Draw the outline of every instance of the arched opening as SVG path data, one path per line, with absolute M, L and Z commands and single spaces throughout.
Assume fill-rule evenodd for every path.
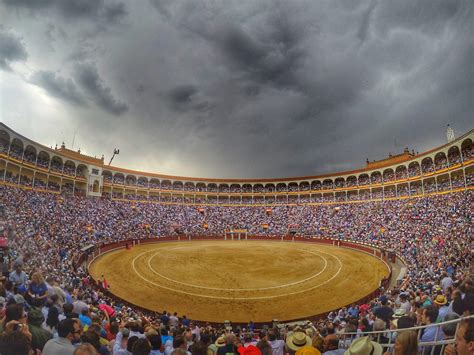
M 184 185 L 183 182 L 179 181 L 174 181 L 172 185 L 172 189 L 175 190 L 183 190 Z
M 37 152 L 36 148 L 30 145 L 27 145 L 24 152 L 24 158 L 23 156 L 24 161 L 25 161 L 33 165 L 36 163 L 37 153 Z
M 345 182 L 344 178 L 340 177 L 335 179 L 334 184 L 336 188 L 344 188 L 345 186 Z
M 51 165 L 50 170 L 54 172 L 61 173 L 63 170 L 63 162 L 62 158 L 58 157 L 59 156 L 54 156 L 51 161 Z
M 411 162 L 408 167 L 408 173 L 409 177 L 413 177 L 420 176 L 421 174 L 421 169 L 420 164 L 416 161 L 412 162 Z
M 321 190 L 322 186 L 321 181 L 317 180 L 315 180 L 311 182 L 311 190 Z
M 310 183 L 306 181 L 299 183 L 299 191 L 309 191 L 310 189 Z
M 383 175 L 383 181 L 386 182 L 390 182 L 395 180 L 395 175 L 393 169 L 389 168 L 389 169 L 384 170 Z
M 255 184 L 253 187 L 253 192 L 256 193 L 263 193 L 264 187 L 262 184 Z
M 378 184 L 382 183 L 382 174 L 378 171 L 376 171 L 372 173 L 370 177 L 370 180 L 372 184 Z
M 158 179 L 154 178 L 151 178 L 149 184 L 149 188 L 154 189 L 160 189 L 161 185 L 160 181 Z M 153 195 L 156 196 L 159 200 L 159 195 Z
M 219 193 L 228 193 L 229 191 L 229 185 L 225 184 L 219 184 L 218 189 L 219 189 Z
M 8 149 L 10 145 L 10 136 L 7 131 L 1 130 L 0 131 L 0 153 L 8 153 Z
M 103 170 L 102 173 L 104 183 L 111 183 L 112 181 L 112 174 L 111 172 L 107 170 Z
M 352 187 L 357 186 L 357 177 L 353 175 L 351 176 L 349 176 L 346 180 L 346 186 L 348 187 Z
M 325 179 L 322 184 L 322 189 L 324 190 L 333 189 L 334 185 L 333 184 L 333 180 L 329 179 Z
M 265 191 L 271 193 L 275 191 L 276 189 L 274 184 L 270 183 L 269 183 L 265 185 Z
M 87 175 L 88 171 L 87 167 L 85 165 L 81 164 L 79 164 L 76 171 L 76 177 L 83 178 L 85 179 Z
M 287 187 L 285 183 L 278 183 L 276 186 L 276 191 L 279 192 L 287 192 Z
M 211 183 L 207 185 L 207 191 L 210 192 L 216 193 L 218 192 L 218 188 L 217 184 L 213 183 Z
M 170 190 L 172 186 L 171 181 L 167 180 L 163 180 L 161 183 L 161 189 L 164 190 Z
M 114 177 L 113 178 L 113 183 L 116 184 L 123 185 L 124 183 L 125 178 L 123 174 L 119 173 L 115 173 Z
M 22 158 L 24 146 L 23 142 L 19 139 L 18 138 L 14 138 L 11 143 L 10 150 L 10 157 L 13 157 L 14 159 L 21 160 Z
M 63 171 L 65 175 L 74 176 L 75 176 L 76 167 L 74 162 L 67 160 L 64 164 L 64 169 Z
M 446 168 L 447 168 L 448 165 L 447 158 L 444 152 L 440 152 L 436 154 L 434 159 L 435 167 L 436 170 L 440 170 Z
M 368 174 L 361 174 L 358 179 L 358 185 L 361 186 L 368 185 L 370 183 L 370 179 Z
M 139 177 L 137 181 L 137 186 L 144 188 L 147 188 L 148 186 L 148 179 L 145 177 Z
M 243 184 L 242 187 L 242 192 L 245 193 L 251 193 L 252 191 L 252 185 L 250 184 Z
M 46 170 L 49 168 L 50 160 L 50 156 L 47 152 L 43 151 L 40 151 L 38 155 L 37 166 L 38 167 Z
M 298 190 L 298 184 L 295 182 L 290 182 L 288 185 L 288 191 L 291 192 L 297 192 Z
M 434 171 L 434 165 L 433 161 L 431 157 L 427 157 L 422 160 L 421 165 L 422 170 L 423 174 L 429 173 Z
M 129 186 L 136 186 L 136 177 L 132 175 L 127 175 L 125 179 L 125 184 Z
M 450 166 L 461 163 L 461 154 L 459 148 L 456 146 L 452 146 L 448 151 L 448 162 L 449 166 Z
M 187 191 L 195 191 L 196 189 L 196 187 L 194 183 L 192 182 L 186 182 L 184 185 L 184 190 Z
M 469 139 L 464 140 L 461 145 L 461 150 L 464 162 L 465 161 L 467 161 L 473 158 L 474 154 L 473 144 L 472 140 L 468 138 Z
M 396 180 L 400 180 L 405 179 L 408 177 L 408 171 L 406 166 L 405 165 L 401 165 L 397 167 L 395 172 L 396 178 Z
M 232 184 L 230 187 L 230 192 L 233 193 L 240 193 L 241 191 L 241 186 L 238 184 Z

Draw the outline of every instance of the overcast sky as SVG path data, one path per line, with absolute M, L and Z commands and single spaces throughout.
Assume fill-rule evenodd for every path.
M 70 148 L 76 131 L 75 147 L 91 155 L 110 157 L 115 147 L 121 149 L 113 164 L 123 167 L 175 175 L 217 177 L 277 177 L 311 175 L 362 167 L 366 158 L 379 159 L 408 147 L 421 152 L 446 142 L 446 124 L 450 123 L 458 136 L 474 127 L 474 0 L 303 1 L 227 0 L 200 1 L 154 0 L 112 1 L 90 0 L 0 0 L 0 120 L 21 134 L 49 146 L 65 142 Z

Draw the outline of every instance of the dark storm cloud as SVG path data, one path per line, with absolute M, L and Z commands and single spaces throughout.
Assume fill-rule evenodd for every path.
M 58 98 L 70 103 L 81 106 L 88 106 L 84 97 L 79 91 L 76 85 L 72 79 L 66 79 L 55 73 L 50 71 L 38 71 L 33 74 L 30 79 L 31 83 L 42 88 L 49 94 L 54 97 Z
M 5 29 L 0 24 L 0 68 L 7 71 L 11 71 L 12 69 L 10 65 L 12 62 L 21 61 L 26 61 L 28 57 L 27 52 L 20 38 L 14 34 L 10 32 Z
M 68 19 L 89 18 L 109 22 L 115 22 L 121 20 L 127 13 L 126 8 L 124 3 L 120 2 L 100 0 L 15 0 L 3 0 L 4 4 L 11 8 L 22 9 L 29 11 L 33 14 L 39 11 L 55 11 L 60 15 L 65 17 Z
M 108 86 L 106 86 L 99 74 L 97 68 L 91 64 L 80 64 L 75 67 L 75 79 L 78 84 L 88 95 L 89 99 L 93 101 L 101 108 L 114 115 L 120 115 L 124 113 L 128 110 L 127 104 L 118 100 L 113 96 L 112 91 Z
M 305 175 L 362 167 L 366 158 L 379 159 L 400 151 L 406 146 L 421 151 L 443 143 L 445 126 L 449 122 L 458 135 L 472 128 L 474 2 L 469 0 L 333 1 L 298 1 L 270 0 L 248 1 L 193 1 L 149 0 L 123 3 L 118 1 L 8 1 L 7 10 L 16 8 L 25 31 L 21 33 L 30 52 L 40 53 L 46 64 L 37 66 L 33 57 L 28 59 L 35 71 L 46 68 L 57 74 L 42 85 L 51 95 L 70 102 L 75 93 L 83 94 L 90 105 L 87 117 L 71 113 L 71 120 L 96 133 L 97 151 L 103 151 L 100 141 L 121 141 L 120 165 L 137 167 L 137 155 L 144 156 L 139 168 L 171 174 L 230 177 L 252 177 Z M 36 15 L 40 32 L 50 37 L 49 43 L 54 44 L 55 54 L 42 50 L 48 44 L 27 40 L 27 33 L 35 33 L 34 22 L 22 13 L 36 14 L 48 10 L 47 21 Z M 108 116 L 105 112 L 123 116 L 113 135 L 101 129 L 117 117 Z M 102 26 L 119 21 L 123 26 L 115 26 L 113 31 L 101 31 Z M 76 91 L 67 88 L 68 77 L 77 85 Z M 9 25 L 15 27 L 17 17 L 12 16 Z M 67 38 L 60 35 L 59 29 L 67 30 Z M 64 26 L 65 18 L 72 26 Z

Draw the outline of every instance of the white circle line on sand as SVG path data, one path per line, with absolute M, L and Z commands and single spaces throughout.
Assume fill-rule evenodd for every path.
M 306 252 L 319 257 L 324 260 L 324 266 L 322 270 L 304 279 L 289 283 L 275 286 L 259 288 L 221 288 L 211 287 L 196 285 L 178 281 L 167 277 L 161 274 L 154 269 L 151 264 L 151 260 L 162 251 L 161 250 L 152 255 L 148 260 L 147 264 L 150 270 L 154 273 L 162 278 L 174 283 L 180 284 L 186 286 L 197 288 L 210 290 L 227 291 L 259 291 L 268 290 L 287 287 L 296 285 L 310 280 L 320 275 L 326 270 L 328 263 L 327 259 L 317 253 L 321 253 L 326 254 L 323 252 L 314 252 L 302 249 L 293 249 L 296 250 Z M 189 247 L 184 247 L 174 248 L 171 250 L 190 248 L 195 248 L 187 246 Z M 148 251 L 144 253 L 151 252 L 152 251 Z M 143 253 L 139 255 L 143 255 Z
M 290 296 L 307 292 L 313 290 L 322 286 L 328 283 L 338 276 L 342 268 L 342 263 L 340 259 L 336 256 L 330 253 L 325 253 L 332 256 L 338 261 L 339 265 L 338 271 L 329 279 L 321 283 L 309 288 L 303 290 L 291 292 L 279 295 L 264 296 L 252 297 L 222 297 L 193 293 L 175 289 L 161 285 L 150 280 L 149 280 L 138 272 L 135 265 L 136 259 L 147 252 L 145 252 L 136 256 L 132 261 L 132 268 L 135 273 L 142 279 L 146 282 L 158 287 L 164 289 L 174 292 L 197 297 L 215 299 L 238 300 L 250 300 L 267 299 L 271 299 L 283 297 Z

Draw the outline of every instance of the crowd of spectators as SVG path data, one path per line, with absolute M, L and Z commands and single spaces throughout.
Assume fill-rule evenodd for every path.
M 435 323 L 474 313 L 474 279 L 471 268 L 472 204 L 473 193 L 469 191 L 413 199 L 333 205 L 283 205 L 270 208 L 245 206 L 211 206 L 169 205 L 154 203 L 114 201 L 109 199 L 60 195 L 0 186 L 1 233 L 9 239 L 12 263 L 1 262 L 2 280 L 0 287 L 0 354 L 27 354 L 31 350 L 51 354 L 197 354 L 222 355 L 227 353 L 244 354 L 344 354 L 343 345 L 378 354 L 385 350 L 386 336 L 369 337 L 364 334 L 372 330 L 400 329 L 393 339 L 395 354 L 429 353 L 433 348 L 418 346 L 418 336 L 401 329 L 416 325 Z M 222 235 L 226 229 L 245 229 L 251 234 L 274 238 L 289 233 L 289 226 L 303 237 L 324 237 L 372 243 L 383 249 L 395 249 L 406 262 L 407 273 L 395 289 L 385 290 L 382 296 L 369 302 L 342 308 L 303 327 L 265 327 L 257 333 L 253 324 L 233 329 L 194 323 L 182 315 L 141 311 L 112 299 L 106 291 L 106 281 L 95 284 L 77 262 L 83 246 L 134 238 L 157 238 L 184 233 L 191 235 Z M 474 352 L 473 321 L 467 320 L 462 323 L 455 342 L 458 350 L 451 345 L 434 353 L 465 355 Z M 431 327 L 422 333 L 420 341 L 454 337 L 455 329 Z

